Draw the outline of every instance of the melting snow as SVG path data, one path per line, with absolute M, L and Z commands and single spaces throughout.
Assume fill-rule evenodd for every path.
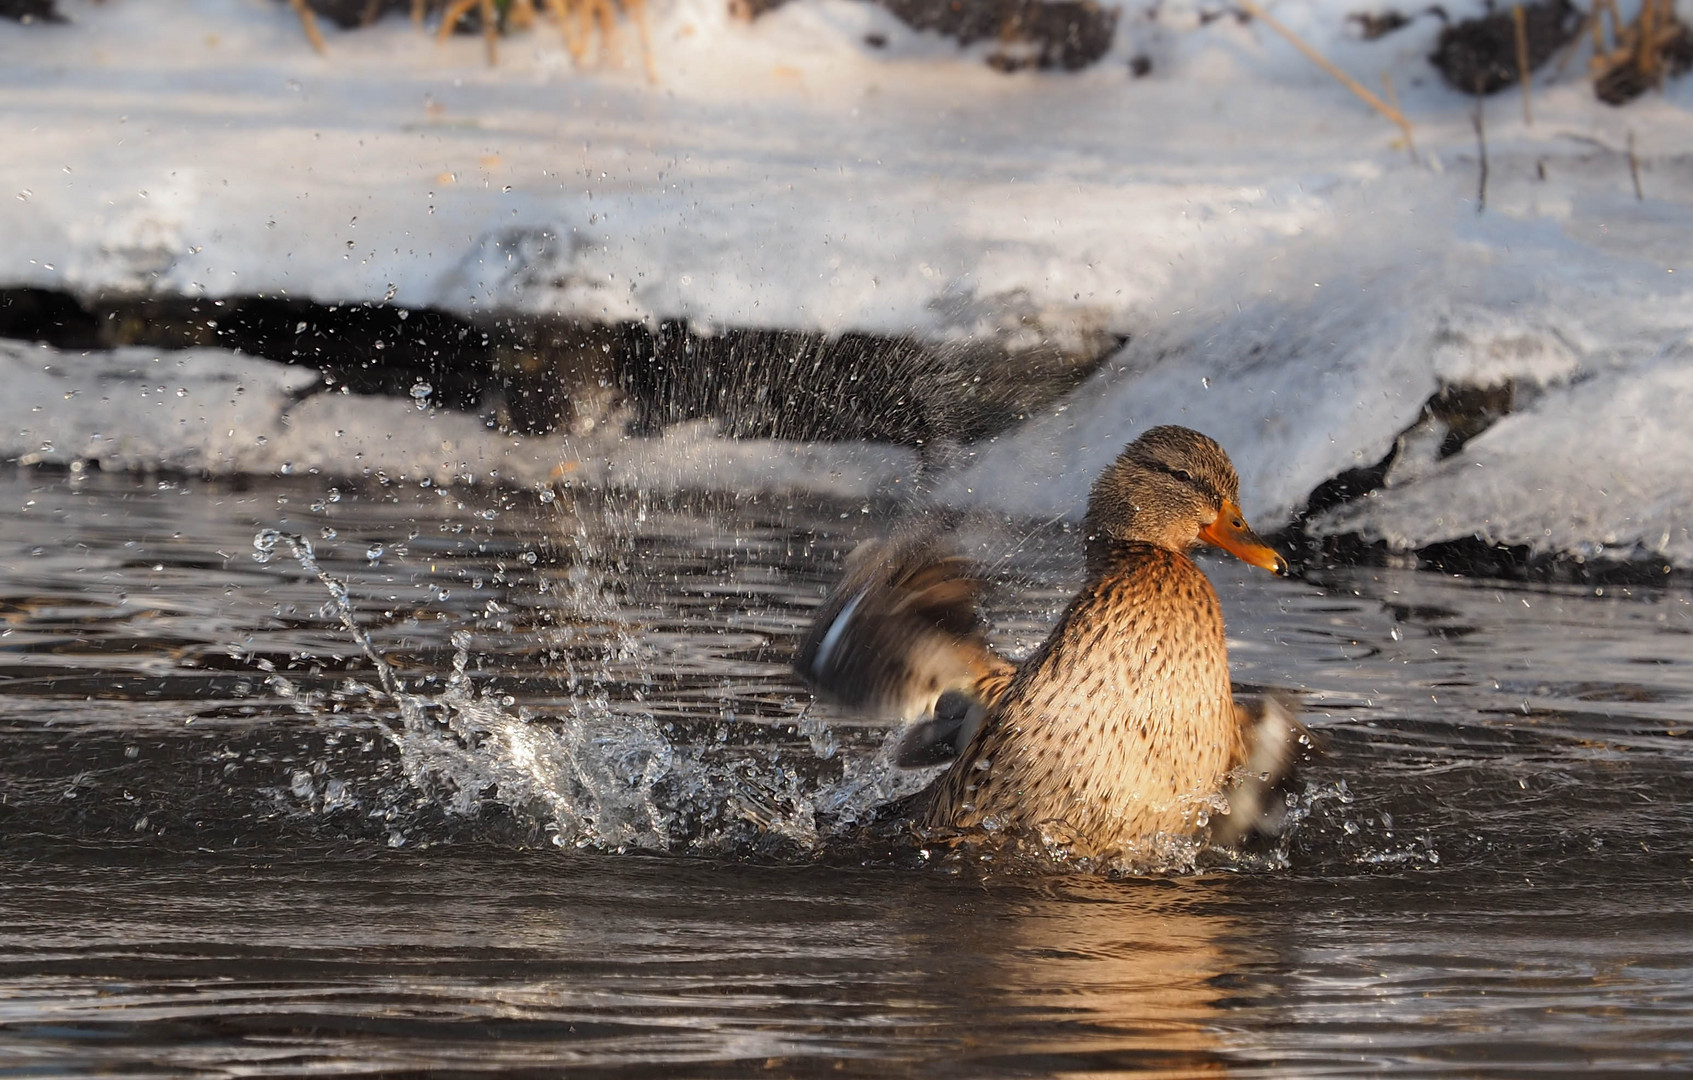
M 1390 76 L 1416 133 L 1414 161 L 1397 132 L 1258 23 L 1204 18 L 1195 3 L 1127 4 L 1112 53 L 1079 75 L 996 74 L 971 50 L 904 28 L 879 8 L 846 0 L 798 0 L 749 26 L 729 18 L 722 0 L 654 3 L 655 86 L 633 61 L 578 71 L 550 29 L 507 39 L 494 69 L 473 37 L 437 44 L 398 19 L 330 38 L 329 56 L 311 53 L 286 5 L 269 0 L 61 1 L 74 25 L 0 27 L 0 285 L 98 292 L 255 295 L 618 319 L 956 336 L 1013 298 L 1058 335 L 1079 324 L 1133 335 L 1129 346 L 1058 408 L 975 452 L 940 488 L 941 497 L 1040 514 L 1075 513 L 1095 471 L 1145 425 L 1182 421 L 1218 436 L 1242 466 L 1247 510 L 1266 530 L 1289 521 L 1324 480 L 1399 453 L 1385 488 L 1312 523 L 1409 547 L 1472 534 L 1552 551 L 1656 555 L 1693 566 L 1692 380 L 1693 275 L 1693 83 L 1685 79 L 1619 110 L 1596 102 L 1576 62 L 1539 74 L 1530 127 L 1513 92 L 1486 101 L 1490 181 L 1481 214 L 1471 101 L 1444 88 L 1425 61 L 1440 23 L 1430 15 L 1372 42 L 1351 33 L 1349 0 L 1282 1 L 1271 10 L 1368 86 Z M 911 475 L 905 451 L 725 442 L 693 429 L 630 444 L 511 439 L 463 416 L 306 391 L 312 376 L 217 351 L 72 355 L 5 346 L 4 457 L 268 472 L 291 468 L 543 480 L 566 461 L 588 482 L 819 487 L 859 495 Z M 1449 387 L 1508 388 L 1513 411 L 1444 460 L 1424 405 Z

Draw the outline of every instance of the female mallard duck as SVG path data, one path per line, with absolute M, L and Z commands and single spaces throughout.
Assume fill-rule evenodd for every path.
M 797 655 L 796 669 L 822 692 L 849 705 L 897 708 L 907 716 L 930 716 L 904 739 L 902 760 L 913 764 L 934 744 L 951 740 L 958 758 L 933 788 L 921 820 L 928 826 L 998 830 L 1034 835 L 1078 853 L 1104 857 L 1139 849 L 1159 837 L 1200 832 L 1224 795 L 1228 814 L 1212 834 L 1230 843 L 1257 825 L 1266 788 L 1286 770 L 1299 724 L 1273 701 L 1255 710 L 1238 705 L 1232 696 L 1222 615 L 1215 590 L 1188 554 L 1203 540 L 1277 575 L 1287 573 L 1287 562 L 1249 529 L 1238 507 L 1238 475 L 1219 444 L 1182 426 L 1154 427 L 1130 444 L 1093 485 L 1085 521 L 1087 580 L 1042 646 L 1019 666 L 989 650 L 973 608 L 981 586 L 960 557 L 943 554 L 933 535 L 869 543 L 850 556 L 847 575 L 826 602 Z

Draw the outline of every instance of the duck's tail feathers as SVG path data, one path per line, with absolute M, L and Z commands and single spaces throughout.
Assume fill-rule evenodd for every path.
M 796 653 L 794 668 L 821 695 L 848 706 L 917 722 L 903 740 L 897 756 L 902 764 L 923 764 L 945 759 L 944 746 L 963 747 L 1008 684 L 1014 667 L 987 647 L 976 603 L 985 585 L 973 565 L 930 531 L 864 542 L 848 558 L 845 576 L 822 605 Z
M 1287 797 L 1300 766 L 1321 751 L 1315 735 L 1297 717 L 1294 703 L 1282 694 L 1270 693 L 1256 699 L 1235 704 L 1245 740 L 1245 757 L 1227 794 L 1230 812 L 1214 824 L 1213 840 L 1232 847 L 1256 835 L 1276 836 L 1283 829 L 1288 809 Z

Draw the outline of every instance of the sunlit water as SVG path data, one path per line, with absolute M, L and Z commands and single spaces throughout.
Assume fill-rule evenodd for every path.
M 591 1076 L 1204 1074 L 1541 1074 L 1693 1065 L 1693 598 L 1686 589 L 1528 587 L 1363 569 L 1289 582 L 1215 560 L 1240 683 L 1294 692 L 1327 750 L 1306 772 L 1294 834 L 1262 858 L 1128 879 L 1045 873 L 864 837 L 874 808 L 924 780 L 886 765 L 883 729 L 815 706 L 786 667 L 794 640 L 853 542 L 887 525 L 872 509 L 778 497 L 650 502 L 301 482 L 250 485 L 20 472 L 0 477 L 0 1074 L 248 1074 L 517 1070 Z M 990 597 L 1000 646 L 1017 653 L 1036 644 L 1079 574 L 1073 539 L 1058 527 L 978 528 L 1003 579 Z

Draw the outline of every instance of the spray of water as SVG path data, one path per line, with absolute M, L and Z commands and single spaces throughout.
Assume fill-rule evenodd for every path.
M 452 672 L 435 694 L 409 688 L 358 620 L 346 583 L 321 567 L 309 539 L 267 528 L 255 536 L 255 558 L 267 562 L 284 552 L 325 586 L 333 615 L 368 659 L 393 712 L 375 721 L 399 754 L 406 780 L 453 814 L 474 815 L 494 805 L 533 821 L 558 846 L 715 853 L 816 851 L 828 840 L 867 822 L 879 806 L 923 789 L 935 774 L 894 767 L 892 733 L 870 752 L 844 753 L 827 724 L 810 716 L 802 722 L 806 743 L 738 745 L 725 737 L 690 738 L 609 697 L 591 671 L 569 670 L 570 704 L 556 715 L 536 715 L 505 695 L 479 690 L 471 677 L 474 641 L 467 630 L 452 633 Z M 641 647 L 588 567 L 596 548 L 585 528 L 576 535 L 583 558 L 573 567 L 558 598 L 571 622 L 594 624 L 608 656 L 625 656 Z

